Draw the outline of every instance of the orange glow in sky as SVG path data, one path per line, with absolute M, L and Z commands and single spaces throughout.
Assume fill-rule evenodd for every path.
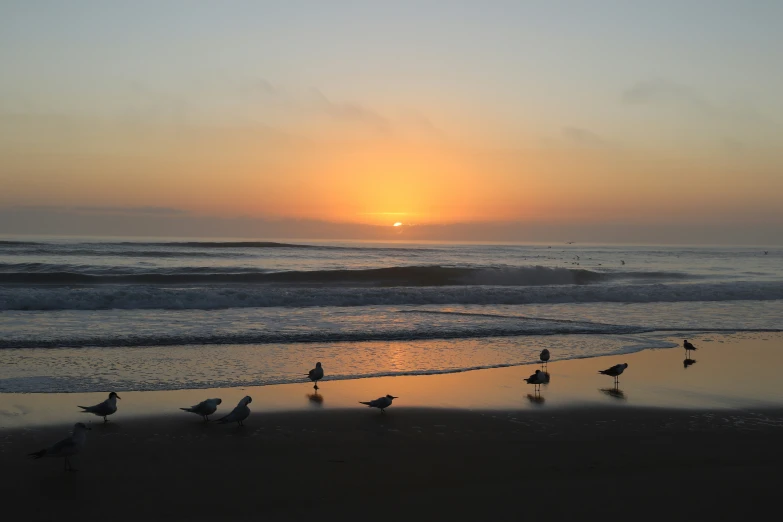
M 0 209 L 126 209 L 135 217 L 151 209 L 173 222 L 183 216 L 208 220 L 313 221 L 397 229 L 395 233 L 416 234 L 426 226 L 498 223 L 577 225 L 604 223 L 616 230 L 635 224 L 751 223 L 783 226 L 783 148 L 780 64 L 783 46 L 774 16 L 736 6 L 715 9 L 694 33 L 687 17 L 649 17 L 646 6 L 627 6 L 629 21 L 646 19 L 645 31 L 627 31 L 627 25 L 603 17 L 600 9 L 580 8 L 580 25 L 547 3 L 511 3 L 507 9 L 417 7 L 414 25 L 406 8 L 366 7 L 367 11 L 316 4 L 307 9 L 322 15 L 302 18 L 295 6 L 270 11 L 252 2 L 228 11 L 204 2 L 183 25 L 180 11 L 172 6 L 133 10 L 18 3 L 0 21 L 0 63 L 5 64 L 0 92 Z M 121 18 L 123 30 L 84 32 L 84 19 L 94 20 L 95 27 L 110 27 Z M 214 30 L 221 52 L 199 34 Z M 698 6 L 676 7 L 701 18 Z M 752 28 L 729 42 L 724 35 Z M 529 34 L 536 34 L 537 46 L 530 47 Z M 755 17 L 746 27 L 735 20 Z

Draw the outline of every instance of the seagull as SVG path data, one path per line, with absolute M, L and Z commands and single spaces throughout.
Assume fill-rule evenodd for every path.
M 540 354 L 540 359 L 542 363 L 542 368 L 547 364 L 550 359 L 550 353 L 548 349 L 543 349 Z
M 69 458 L 79 453 L 86 443 L 86 431 L 91 429 L 81 422 L 75 424 L 72 434 L 68 437 L 47 448 L 28 454 L 28 458 L 37 459 L 48 457 L 64 457 L 64 471 L 78 471 L 71 466 Z
M 615 387 L 619 382 L 619 375 L 621 375 L 628 366 L 627 363 L 618 364 L 608 369 L 598 372 L 605 375 L 613 376 L 615 380 Z
M 537 371 L 525 380 L 529 384 L 534 384 L 534 391 L 539 392 L 540 390 L 540 385 L 549 382 L 549 378 L 547 373 L 540 370 L 535 370 Z
M 250 410 L 247 405 L 252 402 L 252 398 L 250 396 L 246 396 L 240 400 L 237 406 L 227 415 L 216 421 L 221 424 L 228 423 L 237 422 L 239 426 L 243 426 L 243 421 L 250 415 Z
M 310 380 L 315 383 L 314 385 L 314 389 L 318 390 L 317 381 L 322 379 L 324 375 L 324 371 L 322 367 L 321 362 L 317 362 L 315 368 L 310 370 L 307 375 Z
M 77 406 L 85 411 L 82 413 L 91 413 L 104 418 L 104 422 L 108 422 L 107 416 L 113 414 L 117 411 L 117 399 L 122 399 L 114 392 L 110 392 L 108 400 L 96 405 L 87 407 L 83 406 Z
M 686 357 L 690 351 L 694 351 L 698 349 L 691 343 L 687 340 L 683 340 L 683 346 L 686 352 Z
M 372 408 L 379 408 L 383 414 L 386 407 L 392 406 L 393 399 L 399 398 L 391 395 L 386 395 L 385 397 L 381 397 L 377 399 L 368 402 L 364 402 L 360 401 L 360 403 L 368 406 Z
M 219 398 L 214 398 L 205 400 L 194 406 L 187 408 L 180 408 L 181 410 L 197 414 L 203 417 L 204 421 L 209 421 L 208 416 L 214 414 L 217 408 L 223 401 Z
M 625 261 L 623 260 L 621 260 L 621 264 L 624 265 L 625 265 Z

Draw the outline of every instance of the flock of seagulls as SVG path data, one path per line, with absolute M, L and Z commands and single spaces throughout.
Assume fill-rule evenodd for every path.
M 70 458 L 80 452 L 85 447 L 87 434 L 91 428 L 80 422 L 75 424 L 71 435 L 47 448 L 27 454 L 31 459 L 52 458 L 64 458 L 64 471 L 78 471 L 70 464 Z M 78 406 L 85 413 L 90 413 L 103 418 L 104 422 L 108 422 L 108 416 L 117 412 L 117 402 L 120 398 L 116 392 L 111 392 L 106 400 L 94 406 Z M 244 396 L 230 413 L 214 421 L 220 424 L 236 423 L 241 427 L 250 414 L 249 405 L 252 401 L 251 396 Z M 541 385 L 550 383 L 550 374 L 546 371 L 551 355 L 547 348 L 540 353 L 541 368 L 524 381 L 534 386 L 535 393 L 539 395 Z M 209 416 L 214 414 L 222 402 L 221 398 L 210 398 L 190 407 L 180 408 L 181 410 L 201 416 L 205 422 L 209 422 Z M 358 402 L 371 408 L 379 408 L 382 414 L 399 397 L 388 395 L 369 401 Z M 628 363 L 622 363 L 597 372 L 614 378 L 614 391 L 618 392 L 619 377 L 628 367 Z M 318 389 L 317 382 L 325 376 L 321 362 L 317 362 L 315 367 L 306 374 L 310 381 L 314 383 L 314 389 Z M 686 351 L 686 363 L 689 359 L 688 355 L 697 348 L 686 339 L 682 344 Z
M 549 349 L 545 349 L 540 352 L 541 369 L 537 369 L 534 374 L 525 379 L 526 383 L 534 385 L 535 396 L 528 397 L 539 398 L 542 383 L 547 385 L 550 381 L 550 375 L 547 370 L 551 355 Z M 619 377 L 630 366 L 626 363 L 622 363 L 597 372 L 600 374 L 609 376 L 614 378 L 614 389 L 609 391 L 616 395 L 622 395 L 618 388 L 619 384 Z M 685 369 L 697 361 L 690 358 L 691 352 L 698 349 L 691 343 L 686 338 L 683 342 L 686 358 L 684 362 Z

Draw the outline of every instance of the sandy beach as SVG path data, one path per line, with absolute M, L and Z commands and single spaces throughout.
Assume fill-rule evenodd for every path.
M 781 342 L 779 333 L 693 338 L 700 348 L 696 363 L 684 369 L 681 349 L 650 350 L 623 356 L 551 362 L 552 383 L 543 387 L 540 399 L 532 400 L 532 387 L 521 381 L 534 367 L 515 367 L 442 375 L 323 382 L 317 400 L 309 383 L 241 389 L 121 393 L 120 409 L 107 424 L 78 413 L 74 405 L 103 398 L 97 394 L 2 394 L 0 445 L 3 489 L 13 511 L 31 520 L 72 520 L 97 512 L 118 520 L 220 520 L 243 516 L 283 520 L 299 518 L 333 519 L 366 516 L 383 520 L 432 517 L 468 520 L 514 516 L 537 509 L 556 519 L 577 516 L 629 515 L 639 519 L 671 519 L 746 514 L 750 497 L 755 509 L 774 505 L 782 456 L 776 447 L 783 428 L 783 403 L 774 372 Z M 27 461 L 25 454 L 42 448 L 65 436 L 72 422 L 92 420 L 86 451 L 72 460 L 79 472 L 64 474 L 61 460 Z M 203 423 L 198 417 L 175 409 L 211 396 L 223 397 L 223 414 L 243 395 L 253 395 L 252 412 L 244 427 Z M 607 393 L 612 381 L 596 371 L 622 360 L 630 364 L 620 383 L 621 393 Z M 356 403 L 387 393 L 401 396 L 384 415 Z

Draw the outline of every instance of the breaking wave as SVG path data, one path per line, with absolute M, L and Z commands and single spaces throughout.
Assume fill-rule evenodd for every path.
M 520 267 L 477 267 L 413 266 L 344 270 L 278 271 L 255 270 L 250 268 L 180 267 L 168 269 L 134 269 L 110 267 L 37 263 L 0 263 L 0 284 L 49 284 L 72 285 L 131 284 L 175 285 L 180 284 L 227 284 L 232 283 L 294 285 L 343 286 L 456 286 L 475 285 L 498 286 L 584 285 L 619 280 L 639 280 L 648 282 L 682 280 L 696 277 L 677 272 L 602 272 L 584 269 L 554 268 L 540 266 Z
M 453 286 L 345 287 L 307 287 L 248 285 L 174 287 L 143 285 L 103 285 L 76 287 L 59 286 L 0 287 L 0 310 L 71 310 L 134 309 L 214 309 L 272 307 L 354 306 L 452 304 L 528 304 L 613 302 L 632 303 L 754 300 L 765 301 L 783 299 L 783 282 L 727 282 L 723 283 L 588 285 L 484 286 Z

